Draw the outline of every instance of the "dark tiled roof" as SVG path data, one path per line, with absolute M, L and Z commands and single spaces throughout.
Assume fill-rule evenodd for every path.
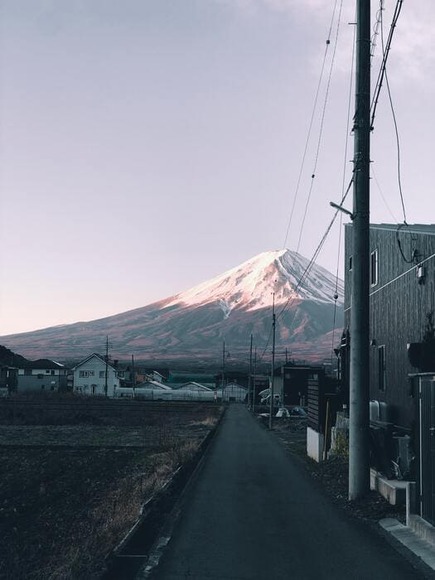
M 40 369 L 40 370 L 44 369 L 48 370 L 49 369 L 55 369 L 64 368 L 64 365 L 61 364 L 49 359 L 39 359 L 35 361 L 28 361 L 25 365 L 26 368 L 31 368 L 36 370 Z

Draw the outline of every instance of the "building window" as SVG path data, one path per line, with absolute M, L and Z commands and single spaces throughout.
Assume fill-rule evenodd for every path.
M 371 286 L 374 286 L 378 284 L 378 250 L 376 250 L 371 253 L 370 260 L 370 280 Z
M 386 376 L 385 353 L 385 345 L 378 346 L 378 387 L 380 391 L 385 391 L 386 385 Z
M 99 378 L 105 378 L 105 371 L 103 370 L 104 371 L 99 371 Z
M 352 271 L 352 256 L 350 256 L 349 259 L 349 271 Z

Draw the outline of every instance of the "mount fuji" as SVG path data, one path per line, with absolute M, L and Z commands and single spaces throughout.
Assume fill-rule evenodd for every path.
M 243 359 L 244 363 L 249 352 L 251 333 L 260 353 L 270 348 L 273 306 L 276 314 L 276 353 L 288 352 L 292 358 L 318 361 L 330 357 L 332 349 L 332 334 L 335 327 L 338 338 L 343 322 L 343 283 L 322 267 L 312 264 L 300 254 L 287 250 L 265 252 L 214 278 L 179 294 L 137 309 L 97 320 L 52 327 L 30 332 L 0 337 L 1 343 L 24 356 L 32 358 L 48 357 L 60 360 L 78 360 L 93 352 L 102 352 L 108 335 L 111 357 L 125 359 L 135 355 L 136 360 L 156 363 L 182 361 L 209 364 L 221 360 L 223 339 L 234 361 Z

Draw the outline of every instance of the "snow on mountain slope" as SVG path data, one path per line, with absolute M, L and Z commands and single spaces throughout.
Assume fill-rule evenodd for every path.
M 263 253 L 224 273 L 187 291 L 139 308 L 100 319 L 1 337 L 5 346 L 29 358 L 49 358 L 65 360 L 79 360 L 93 352 L 101 352 L 109 336 L 113 358 L 129 358 L 133 352 L 138 360 L 220 361 L 223 339 L 229 345 L 233 356 L 246 361 L 251 335 L 255 336 L 256 343 L 261 349 L 269 342 L 272 317 L 273 292 L 278 312 L 276 331 L 276 347 L 282 350 L 289 348 L 295 357 L 310 360 L 320 360 L 331 355 L 331 330 L 343 328 L 343 286 L 341 280 L 336 287 L 335 277 L 320 266 L 313 265 L 302 285 L 298 285 L 310 262 L 300 255 L 286 250 Z M 336 310 L 334 296 L 337 291 L 338 297 Z
M 274 293 L 276 306 L 285 304 L 289 301 L 296 302 L 303 300 L 308 300 L 320 303 L 334 303 L 334 293 L 338 293 L 338 304 L 343 304 L 344 289 L 342 281 L 338 280 L 337 290 L 336 281 L 332 274 L 320 266 L 313 264 L 307 276 L 301 281 L 309 265 L 309 261 L 299 254 L 286 249 L 262 253 L 234 268 L 214 278 L 177 295 L 168 300 L 166 306 L 176 305 L 193 306 L 216 303 L 220 306 L 224 314 L 224 318 L 228 318 L 231 312 L 235 308 L 247 310 L 253 310 L 272 306 Z

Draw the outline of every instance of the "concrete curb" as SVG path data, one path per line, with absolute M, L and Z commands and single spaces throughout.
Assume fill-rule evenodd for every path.
M 379 521 L 379 525 L 389 534 L 409 550 L 418 558 L 422 560 L 427 566 L 433 570 L 435 570 L 435 551 L 433 545 L 419 536 L 410 528 L 401 523 L 397 519 L 391 518 L 387 518 Z
M 141 510 L 140 516 L 136 522 L 107 558 L 107 571 L 102 575 L 102 580 L 126 580 L 134 578 L 147 561 L 151 552 L 158 542 L 160 534 L 171 513 L 202 459 L 212 440 L 215 436 L 225 415 L 226 407 L 225 407 L 216 426 L 205 436 L 194 456 L 176 470 L 169 481 L 159 491 L 146 501 Z

